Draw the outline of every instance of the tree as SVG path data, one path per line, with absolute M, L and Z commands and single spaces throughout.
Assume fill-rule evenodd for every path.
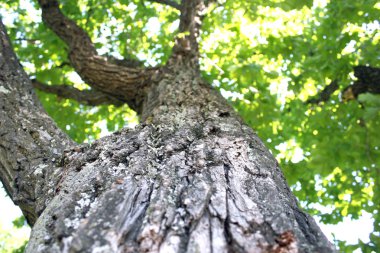
M 141 115 L 143 124 L 135 130 L 122 130 L 89 146 L 75 146 L 67 136 L 61 132 L 43 111 L 32 91 L 32 87 L 26 74 L 22 72 L 2 26 L 2 93 L 3 107 L 1 128 L 5 136 L 2 140 L 2 181 L 13 200 L 21 207 L 33 230 L 27 251 L 32 252 L 50 251 L 91 252 L 139 252 L 226 251 L 235 252 L 332 251 L 332 247 L 311 218 L 300 210 L 275 160 L 254 133 L 243 123 L 220 95 L 200 78 L 198 60 L 199 55 L 197 40 L 202 12 L 205 7 L 203 1 L 184 1 L 181 6 L 180 32 L 184 35 L 176 40 L 172 57 L 163 68 L 137 68 L 114 63 L 98 55 L 88 35 L 60 11 L 58 2 L 41 0 L 40 4 L 44 21 L 68 46 L 70 62 L 86 82 L 102 94 L 127 103 Z
M 117 30 L 110 17 L 124 20 L 125 26 L 123 32 L 116 33 L 114 38 L 109 35 L 108 42 L 111 48 L 118 47 L 125 58 L 130 58 L 132 53 L 139 54 L 138 45 L 145 47 L 149 44 L 149 52 L 153 51 L 162 56 L 155 57 L 156 61 L 162 65 L 171 66 L 178 62 L 177 55 L 182 56 L 192 69 L 197 69 L 197 61 L 201 60 L 203 77 L 223 91 L 224 89 L 244 95 L 243 99 L 232 101 L 234 105 L 248 122 L 255 127 L 272 148 L 285 141 L 292 147 L 298 148 L 296 144 L 300 143 L 305 155 L 312 153 L 307 164 L 308 170 L 301 169 L 306 161 L 291 163 L 288 155 L 280 159 L 291 184 L 297 179 L 302 187 L 295 192 L 302 200 L 306 200 L 310 203 L 317 202 L 324 204 L 338 203 L 332 213 L 321 217 L 328 221 L 339 221 L 342 216 L 336 214 L 351 215 L 358 215 L 358 207 L 368 210 L 372 210 L 377 207 L 366 206 L 366 199 L 376 202 L 376 198 L 368 197 L 358 194 L 351 194 L 350 203 L 340 197 L 347 195 L 353 178 L 362 177 L 362 182 L 361 187 L 372 180 L 376 170 L 372 170 L 368 173 L 366 168 L 376 164 L 376 158 L 368 164 L 361 156 L 361 150 L 365 151 L 366 156 L 375 157 L 376 140 L 371 137 L 372 141 L 363 148 L 356 148 L 355 152 L 348 152 L 349 161 L 346 155 L 339 155 L 331 159 L 326 159 L 330 151 L 336 147 L 335 143 L 344 143 L 346 151 L 356 136 L 361 136 L 364 129 L 367 136 L 373 136 L 378 121 L 373 120 L 373 110 L 368 110 L 376 104 L 376 98 L 359 99 L 370 116 L 360 116 L 362 109 L 357 107 L 357 103 L 348 103 L 337 107 L 336 103 L 337 99 L 336 86 L 343 90 L 347 83 L 345 76 L 349 70 L 347 63 L 356 59 L 353 55 L 341 54 L 339 60 L 331 60 L 333 55 L 338 55 L 349 39 L 356 40 L 358 35 L 344 32 L 346 19 L 342 17 L 350 17 L 349 21 L 351 25 L 362 22 L 369 24 L 375 15 L 370 2 L 353 4 L 351 1 L 343 3 L 332 2 L 324 8 L 314 4 L 312 10 L 315 17 L 307 21 L 311 29 L 304 29 L 302 35 L 284 35 L 280 29 L 282 36 L 276 37 L 276 30 L 270 34 L 262 44 L 255 45 L 251 37 L 240 36 L 254 19 L 260 20 L 264 16 L 274 20 L 278 19 L 279 8 L 291 14 L 294 10 L 301 9 L 294 14 L 303 22 L 303 17 L 307 15 L 310 2 L 293 3 L 289 0 L 284 4 L 266 2 L 274 12 L 274 16 L 270 13 L 264 13 L 259 0 L 248 3 L 234 2 L 229 1 L 222 6 L 212 3 L 205 10 L 202 31 L 202 41 L 212 42 L 211 38 L 221 35 L 235 36 L 233 41 L 228 42 L 220 36 L 218 44 L 211 44 L 212 52 L 205 51 L 204 46 L 200 48 L 202 57 L 199 57 L 197 50 L 187 50 L 198 46 L 191 37 L 194 32 L 180 26 L 173 54 L 169 54 L 174 37 L 167 25 L 163 27 L 163 33 L 158 34 L 158 39 L 147 37 L 140 31 L 146 29 L 142 24 L 150 21 L 157 13 L 151 4 L 138 1 L 135 4 L 121 1 L 119 6 L 113 7 L 114 1 L 104 1 L 103 5 L 97 5 L 89 1 L 75 3 L 68 1 L 62 1 L 62 9 L 88 32 L 93 40 L 104 32 L 100 24 L 102 20 L 108 22 L 114 34 Z M 80 32 L 72 22 L 70 26 L 75 33 L 60 35 L 71 46 L 65 51 L 70 51 L 70 56 L 68 60 L 65 52 L 60 49 L 66 47 L 52 34 L 46 31 L 41 24 L 30 25 L 25 17 L 23 10 L 19 5 L 16 11 L 22 14 L 15 28 L 10 27 L 10 34 L 14 41 L 18 55 L 23 59 L 34 63 L 34 70 L 29 70 L 36 79 L 32 80 L 34 86 L 38 89 L 57 94 L 64 98 L 68 97 L 92 105 L 102 103 L 119 105 L 127 102 L 142 115 L 142 121 L 148 125 L 139 127 L 156 127 L 162 125 L 161 121 L 149 115 L 144 115 L 144 108 L 150 108 L 149 104 L 144 105 L 143 99 L 144 95 L 135 94 L 136 89 L 120 92 L 117 85 L 112 85 L 116 92 L 105 91 L 101 80 L 107 79 L 107 84 L 117 82 L 114 75 L 110 76 L 98 71 L 87 72 L 96 65 L 106 63 L 107 73 L 115 72 L 125 73 L 124 77 L 130 77 L 132 69 L 140 71 L 132 73 L 136 79 L 130 81 L 135 82 L 149 90 L 149 85 L 160 82 L 163 74 L 169 79 L 172 67 L 164 68 L 159 66 L 152 68 L 145 68 L 146 73 L 140 74 L 143 69 L 141 63 L 135 60 L 119 60 L 109 55 L 105 57 L 97 55 L 91 44 L 91 40 Z M 268 82 L 275 84 L 281 71 L 277 70 L 278 63 L 272 61 L 280 55 L 284 60 L 283 71 L 292 81 L 292 87 L 288 90 L 300 97 L 305 96 L 305 92 L 302 88 L 304 83 L 310 87 L 316 86 L 315 82 L 321 82 L 321 87 L 332 78 L 337 79 L 329 87 L 333 87 L 332 92 L 321 93 L 323 99 L 310 100 L 309 104 L 288 95 L 282 98 L 270 93 L 266 87 Z M 215 136 L 223 137 L 224 131 L 219 132 L 219 127 L 223 122 L 215 122 L 215 118 L 210 113 L 210 109 L 203 109 L 206 119 L 212 117 L 210 121 L 195 120 L 189 125 L 196 126 L 188 131 L 200 142 L 209 143 L 210 135 L 205 129 L 211 124 L 211 130 L 216 125 Z M 61 113 L 54 113 L 54 105 L 45 101 L 53 97 L 43 94 L 38 95 L 46 108 L 62 128 L 69 126 L 68 133 L 77 140 L 83 139 L 83 133 L 75 128 L 75 124 L 67 124 L 74 116 Z M 80 92 L 70 86 L 57 86 L 45 85 L 44 82 L 55 83 L 67 83 L 67 79 L 62 77 L 69 67 L 69 61 L 74 66 L 84 80 L 91 85 L 93 89 Z M 365 54 L 374 56 L 376 51 L 376 36 L 368 32 L 368 37 L 372 40 L 359 40 L 355 47 Z M 221 161 L 209 164 L 210 160 L 214 155 L 208 150 L 219 150 L 210 144 L 201 156 L 201 165 L 204 161 L 207 168 L 217 166 Z M 323 182 L 323 186 L 327 188 L 328 194 L 322 194 L 313 187 L 316 181 L 315 176 L 332 177 L 332 181 Z M 169 24 L 177 18 L 176 9 L 180 8 L 178 4 L 169 1 L 173 8 L 165 14 L 159 14 L 160 19 L 164 18 Z M 152 157 L 159 160 L 158 164 L 163 166 L 161 159 L 168 157 L 161 149 L 161 134 L 153 138 L 160 144 L 157 146 L 150 144 L 158 154 Z M 330 129 L 334 129 L 335 137 L 326 142 L 323 138 L 326 126 Z M 333 116 L 339 118 L 335 122 L 340 125 L 325 119 L 326 114 L 339 108 Z M 72 164 L 64 156 L 61 160 L 64 167 L 71 168 Z M 282 234 L 277 237 L 277 242 L 286 241 L 290 234 Z M 350 170 L 356 170 L 358 174 L 351 176 L 351 172 L 340 161 L 349 162 Z M 349 135 L 352 139 L 343 138 L 347 133 L 341 130 L 348 125 L 350 130 Z M 220 118 L 230 118 L 233 113 L 226 109 L 227 113 L 221 113 Z M 170 108 L 175 102 L 164 105 L 170 109 L 162 108 L 158 110 L 169 110 L 165 113 L 172 116 Z M 261 64 L 266 58 L 272 62 L 269 68 Z M 369 57 L 363 57 L 358 63 L 367 65 Z M 75 34 L 85 39 L 79 42 L 72 39 Z M 114 110 L 113 114 L 118 118 L 118 122 L 123 123 L 123 119 Z M 295 27 L 300 25 L 289 19 L 284 19 Z M 82 49 L 79 54 L 73 53 L 72 47 Z M 30 45 L 36 45 L 34 54 L 30 54 Z M 258 172 L 254 172 L 252 176 L 260 177 L 262 173 L 260 168 Z M 214 67 L 208 69 L 205 60 L 210 61 Z M 241 135 L 226 130 L 231 136 L 236 137 Z M 153 176 L 142 173 L 141 177 L 155 178 Z M 227 164 L 227 172 L 231 162 L 223 160 L 223 164 Z M 101 46 L 99 40 L 94 46 L 99 50 Z M 164 137 L 170 139 L 171 133 L 165 132 Z M 83 161 L 83 164 L 77 165 L 79 169 L 89 162 Z M 351 123 L 357 120 L 362 122 L 356 126 Z M 125 166 L 138 166 L 126 161 Z M 50 25 L 58 20 L 50 17 Z M 354 116 L 345 120 L 347 112 Z M 304 113 L 312 116 L 305 121 Z M 174 126 L 171 131 L 182 132 Z M 222 152 L 221 157 L 232 157 Z M 322 166 L 318 157 L 322 157 L 324 165 Z M 222 59 L 215 58 L 216 55 L 223 55 Z M 275 139 L 270 135 L 280 133 Z M 119 97 L 126 92 L 130 95 L 123 97 Z M 362 10 L 362 15 L 358 14 L 357 8 Z M 306 92 L 306 100 L 312 93 Z M 279 100 L 282 108 L 276 108 Z M 88 121 L 90 117 L 86 116 L 82 121 Z M 148 101 L 159 99 L 152 96 Z M 157 164 L 148 164 L 156 169 Z M 138 100 L 127 100 L 137 96 Z M 116 186 L 123 181 L 116 180 Z M 49 49 L 49 54 L 44 53 L 45 49 Z M 370 101 L 374 101 L 371 106 L 367 106 Z M 335 168 L 331 175 L 330 167 Z M 302 58 L 305 54 L 309 55 L 306 59 Z M 281 101 L 286 98 L 285 106 Z M 124 14 L 131 13 L 132 18 Z M 152 131 L 164 131 L 160 128 Z M 159 46 L 152 46 L 157 41 Z M 363 178 L 364 171 L 368 177 Z M 370 196 L 371 190 L 365 192 Z M 242 18 L 239 22 L 235 17 Z M 199 76 L 198 72 L 191 75 Z M 132 25 L 131 20 L 137 20 Z M 190 40 L 184 38 L 190 35 Z M 340 43 L 330 43 L 336 40 Z M 214 82 L 218 77 L 220 82 Z M 201 173 L 196 170 L 191 173 Z M 315 72 L 316 66 L 320 68 Z M 225 106 L 224 101 L 219 102 Z M 110 11 L 104 12 L 104 8 Z M 186 109 L 188 104 L 184 103 Z M 345 173 L 343 178 L 341 172 Z M 184 112 L 182 116 L 188 114 Z M 141 169 L 136 170 L 140 173 Z M 182 21 L 184 17 L 182 12 Z M 317 37 L 316 41 L 313 36 Z

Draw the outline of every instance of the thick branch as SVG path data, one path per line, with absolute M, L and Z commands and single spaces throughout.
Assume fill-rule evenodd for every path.
M 352 84 L 343 89 L 342 93 L 341 91 L 343 101 L 347 101 L 357 99 L 360 94 L 365 93 L 380 94 L 380 68 L 376 68 L 367 66 L 355 66 L 354 69 L 354 74 L 358 79 Z M 321 92 L 321 93 L 314 97 L 309 99 L 306 103 L 313 104 L 317 104 L 328 101 L 330 97 L 339 87 L 336 79 L 331 84 L 325 87 Z
M 71 20 L 65 17 L 61 11 L 57 0 L 38 0 L 42 10 L 42 16 L 44 23 L 56 33 L 69 47 L 69 58 L 72 65 L 84 81 L 94 88 L 105 93 L 112 95 L 128 103 L 130 107 L 138 111 L 143 100 L 143 92 L 144 88 L 151 79 L 156 70 L 152 69 L 145 69 L 133 67 L 127 67 L 114 61 L 110 62 L 106 57 L 99 56 L 90 38 L 86 32 Z
M 15 203 L 19 205 L 30 224 L 34 223 L 40 213 L 48 202 L 48 190 L 47 183 L 50 179 L 50 173 L 56 173 L 56 163 L 65 149 L 74 144 L 55 124 L 46 114 L 35 95 L 29 78 L 23 70 L 12 49 L 4 27 L 0 20 L 0 103 L 1 107 L 0 112 L 0 178 L 7 192 Z
M 104 56 L 106 58 L 109 63 L 114 64 L 121 66 L 132 68 L 143 67 L 144 65 L 145 64 L 141 61 L 134 59 L 120 59 L 115 57 L 111 55 L 101 55 Z
M 62 98 L 72 99 L 77 101 L 82 104 L 94 106 L 103 104 L 110 105 L 120 106 L 124 104 L 123 102 L 116 98 L 98 91 L 94 90 L 81 90 L 77 89 L 72 86 L 68 85 L 47 85 L 40 82 L 34 79 L 32 82 L 33 87 L 37 89 L 45 92 L 54 94 Z
M 181 10 L 181 6 L 177 3 L 173 1 L 167 0 L 149 0 L 150 2 L 154 2 L 167 5 L 172 7 L 178 10 Z
M 380 94 L 380 68 L 376 68 L 367 66 L 356 66 L 354 69 L 354 74 L 358 79 L 351 85 L 345 88 L 342 92 L 342 97 L 344 101 L 352 100 L 357 99 L 360 94 L 365 93 Z
M 173 49 L 173 55 L 168 64 L 174 65 L 183 64 L 198 67 L 199 51 L 197 39 L 199 35 L 201 25 L 203 16 L 202 16 L 205 9 L 204 0 L 182 0 L 181 9 L 181 14 L 179 28 L 180 36 L 177 37 L 175 45 Z
M 338 80 L 335 80 L 332 82 L 327 86 L 317 95 L 307 100 L 306 103 L 311 104 L 318 104 L 322 102 L 325 102 L 329 100 L 331 95 L 339 88 L 337 81 Z

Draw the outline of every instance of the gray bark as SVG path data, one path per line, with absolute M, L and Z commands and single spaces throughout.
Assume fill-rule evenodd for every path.
M 45 207 L 45 197 L 40 198 L 40 195 L 47 194 L 49 186 L 45 174 L 58 173 L 55 165 L 65 148 L 73 144 L 65 134 L 57 128 L 55 124 L 45 112 L 35 96 L 33 89 L 28 77 L 21 67 L 10 45 L 4 26 L 0 20 L 0 178 L 7 192 L 11 197 L 15 203 L 21 207 L 29 223 L 33 225 L 39 214 Z
M 35 224 L 27 252 L 332 252 L 332 247 L 311 218 L 300 210 L 294 197 L 288 187 L 276 161 L 254 132 L 244 124 L 221 96 L 194 74 L 192 70 L 180 68 L 171 70 L 148 95 L 144 104 L 145 122 L 133 130 L 126 129 L 99 140 L 90 145 L 82 146 L 65 154 L 61 181 L 55 188 L 56 195 Z
M 11 51 L 9 43 L 3 31 L 1 34 L 1 105 L 5 105 L 0 114 L 1 179 L 5 184 L 13 199 L 20 199 L 18 203 L 31 201 L 33 209 L 20 205 L 27 215 L 30 209 L 33 214 L 28 217 L 37 217 L 26 252 L 335 252 L 312 218 L 297 207 L 297 201 L 290 190 L 276 161 L 258 137 L 239 117 L 223 98 L 201 79 L 196 64 L 197 53 L 185 54 L 182 52 L 191 51 L 193 41 L 190 35 L 190 49 L 178 47 L 167 67 L 161 70 L 144 91 L 141 107 L 142 123 L 134 129 L 123 129 L 90 145 L 74 146 L 55 126 L 39 106 L 29 83 Z M 20 153 L 27 162 L 20 165 L 17 164 Z M 21 191 L 19 185 L 28 185 Z M 61 155 L 58 163 L 57 155 Z

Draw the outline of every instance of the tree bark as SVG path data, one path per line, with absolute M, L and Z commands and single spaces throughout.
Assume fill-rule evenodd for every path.
M 56 194 L 34 226 L 27 252 L 332 252 L 333 248 L 318 228 L 313 219 L 299 209 L 297 202 L 288 187 L 275 159 L 251 129 L 243 123 L 222 97 L 207 84 L 191 69 L 181 66 L 170 68 L 160 82 L 150 91 L 144 104 L 144 122 L 134 130 L 125 129 L 88 145 L 82 146 L 65 154 L 60 183 L 53 188 Z
M 21 67 L 12 49 L 4 27 L 0 19 L 0 178 L 7 192 L 16 204 L 20 206 L 23 211 L 25 216 L 30 224 L 34 224 L 38 216 L 45 207 L 45 202 L 51 194 L 49 190 L 54 183 L 48 181 L 48 175 L 58 173 L 56 164 L 64 149 L 74 144 L 55 124 L 45 112 L 35 96 L 33 89 L 28 77 Z
M 197 33 L 199 24 L 192 20 L 188 44 L 178 44 L 168 65 L 154 73 L 159 76 L 150 82 L 143 93 L 137 92 L 142 101 L 140 108 L 142 123 L 134 129 L 124 129 L 90 144 L 75 146 L 51 122 L 43 112 L 32 92 L 31 87 L 10 49 L 5 33 L 1 32 L 2 52 L 0 98 L 6 106 L 1 112 L 0 134 L 5 132 L 0 141 L 1 166 L 0 175 L 13 199 L 21 199 L 20 204 L 37 198 L 40 209 L 21 206 L 25 213 L 31 209 L 36 220 L 26 252 L 252 252 L 334 252 L 334 248 L 322 233 L 312 218 L 300 209 L 294 196 L 291 192 L 275 159 L 257 136 L 240 118 L 221 95 L 201 78 L 197 66 L 196 40 L 193 35 Z M 23 192 L 35 194 L 31 197 L 16 194 L 14 183 L 31 186 Z M 30 162 L 16 167 L 20 152 Z M 198 16 L 185 11 L 182 16 L 194 18 Z M 193 8 L 191 4 L 182 4 L 181 10 Z M 30 98 L 25 101 L 21 99 L 28 94 Z M 11 141 L 13 137 L 17 140 L 16 145 Z M 17 169 L 26 172 L 16 173 Z M 25 131 L 19 126 L 26 126 Z

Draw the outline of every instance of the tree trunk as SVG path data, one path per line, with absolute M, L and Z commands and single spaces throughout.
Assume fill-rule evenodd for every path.
M 133 130 L 126 129 L 99 140 L 90 145 L 84 145 L 65 154 L 60 182 L 55 188 L 56 195 L 35 224 L 31 240 L 28 246 L 28 252 L 218 252 L 331 252 L 331 246 L 312 219 L 297 207 L 297 202 L 288 187 L 275 159 L 251 129 L 242 123 L 236 114 L 219 94 L 213 90 L 190 69 L 181 66 L 167 71 L 164 78 L 150 91 L 144 104 L 144 123 Z
M 54 126 L 52 132 L 62 140 L 59 150 L 46 141 L 39 146 L 43 151 L 28 148 L 25 157 L 34 161 L 33 155 L 41 158 L 41 163 L 26 166 L 24 171 L 14 173 L 17 169 L 7 165 L 7 161 L 17 162 L 17 150 L 0 150 L 2 171 L 12 171 L 10 178 L 0 174 L 10 194 L 14 198 L 12 182 L 17 182 L 17 175 L 23 180 L 27 179 L 24 175 L 32 175 L 32 190 L 36 194 L 33 200 L 43 204 L 32 204 L 32 213 L 37 217 L 26 252 L 212 252 L 334 252 L 333 246 L 327 240 L 311 217 L 300 210 L 275 159 L 254 132 L 245 125 L 223 97 L 202 80 L 197 69 L 182 63 L 189 62 L 177 55 L 165 69 L 159 73 L 158 81 L 149 86 L 143 101 L 141 112 L 143 123 L 134 129 L 124 129 L 89 145 L 72 146 Z M 10 84 L 8 77 L 1 72 L 0 98 L 6 101 L 25 95 L 25 87 L 31 87 L 19 65 L 9 65 L 6 60 L 1 63 L 17 75 L 18 81 Z M 40 108 L 33 114 L 35 107 L 31 104 L 17 104 L 13 113 L 17 115 L 24 107 L 38 123 L 47 120 Z M 18 117 L 14 117 L 3 108 L 1 116 L 1 131 L 9 132 L 9 126 L 2 122 L 15 121 L 15 127 L 24 121 Z M 51 149 L 63 153 L 58 162 L 51 163 Z M 0 147 L 12 148 L 11 141 L 2 136 Z M 34 123 L 25 123 L 26 133 L 35 128 Z M 29 147 L 23 136 L 19 141 L 19 147 Z M 22 81 L 19 92 L 7 92 Z M 41 133 L 31 144 L 40 143 Z M 2 43 L 2 48 L 9 50 L 9 43 Z M 17 132 L 11 137 L 17 139 L 21 133 Z M 44 187 L 36 187 L 41 180 Z M 6 40 L 2 32 L 2 42 Z M 9 158 L 3 159 L 5 153 Z

